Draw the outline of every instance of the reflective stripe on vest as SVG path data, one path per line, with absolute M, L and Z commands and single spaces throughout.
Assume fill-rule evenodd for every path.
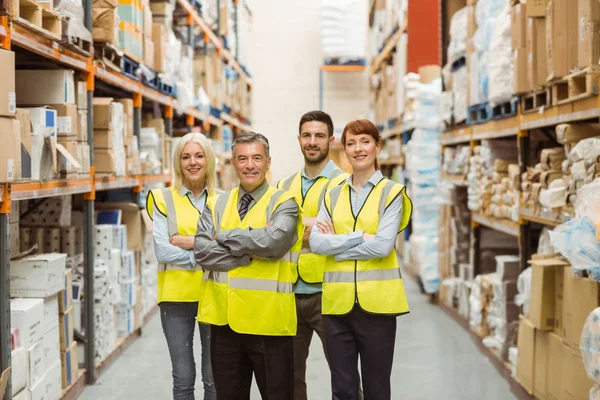
M 392 280 L 401 278 L 401 274 L 399 269 L 383 269 L 379 270 L 357 271 L 343 271 L 325 272 L 324 277 L 324 282 L 354 282 L 356 276 L 356 281 L 377 281 Z
M 264 291 L 272 291 L 280 293 L 292 293 L 293 289 L 293 284 L 290 282 L 280 282 L 276 280 L 257 279 L 247 278 L 231 278 L 229 282 L 229 287 L 233 289 L 261 290 Z
M 172 192 L 169 188 L 164 188 L 160 191 L 162 191 L 164 199 L 168 217 L 167 218 L 169 235 L 170 237 L 178 233 L 177 220 L 177 215 Z

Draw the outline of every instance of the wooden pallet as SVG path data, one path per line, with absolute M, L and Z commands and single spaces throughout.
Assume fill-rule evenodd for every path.
M 33 0 L 11 0 L 11 16 L 12 20 L 36 30 L 53 39 L 62 40 L 62 18 L 60 14 L 50 10 Z
M 526 94 L 521 97 L 521 109 L 522 113 L 528 113 L 537 111 L 543 107 L 548 107 L 552 106 L 552 95 L 550 87 L 545 87 L 545 88 Z
M 598 80 L 600 77 L 600 66 L 592 66 L 583 70 L 575 72 L 561 79 L 550 83 L 550 86 L 552 90 L 552 103 L 555 105 L 565 104 L 593 96 L 598 94 Z
M 513 97 L 510 101 L 498 104 L 492 107 L 492 119 L 494 120 L 508 118 L 518 114 L 518 99 Z
M 492 113 L 491 106 L 487 102 L 468 107 L 467 114 L 467 125 L 471 125 L 480 124 L 487 122 L 491 119 Z
M 94 58 L 101 61 L 105 66 L 110 68 L 116 71 L 121 71 L 122 61 L 123 54 L 114 46 L 108 43 L 94 42 Z
M 62 30 L 63 36 L 62 40 L 62 44 L 85 55 L 89 57 L 92 53 L 93 46 L 91 42 L 84 40 L 81 38 L 69 35 L 69 19 L 65 17 L 62 21 Z

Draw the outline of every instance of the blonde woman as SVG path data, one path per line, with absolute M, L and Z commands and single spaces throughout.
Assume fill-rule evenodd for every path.
M 158 261 L 158 301 L 160 309 L 162 326 L 169 350 L 172 366 L 174 400 L 194 400 L 196 370 L 193 349 L 193 343 L 203 270 L 196 263 L 193 249 L 198 220 L 208 198 L 214 194 L 215 164 L 215 156 L 210 142 L 204 135 L 197 133 L 188 133 L 178 143 L 175 149 L 173 166 L 175 181 L 172 187 L 152 190 L 148 196 L 146 208 L 153 221 L 153 229 L 155 253 Z M 212 373 L 210 353 L 210 325 L 199 324 L 202 353 L 201 368 L 205 400 L 216 400 L 216 393 Z

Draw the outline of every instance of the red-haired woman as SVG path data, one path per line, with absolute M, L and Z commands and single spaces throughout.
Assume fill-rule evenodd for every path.
M 358 358 L 360 354 L 362 382 L 365 400 L 385 400 L 391 397 L 390 377 L 392 368 L 396 329 L 396 316 L 408 313 L 409 309 L 395 251 L 396 235 L 407 226 L 411 214 L 412 206 L 403 185 L 384 178 L 378 167 L 377 157 L 382 145 L 381 134 L 369 120 L 357 120 L 346 125 L 341 140 L 348 160 L 352 167 L 352 175 L 343 183 L 327 192 L 310 237 L 310 246 L 313 253 L 327 255 L 324 278 L 322 303 L 327 350 L 330 360 L 333 400 L 354 400 L 359 398 Z

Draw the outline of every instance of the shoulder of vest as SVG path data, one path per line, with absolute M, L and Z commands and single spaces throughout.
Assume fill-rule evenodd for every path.
M 387 196 L 386 201 L 386 208 L 397 198 L 402 195 L 406 195 L 405 192 L 405 186 L 399 183 L 389 180 L 387 181 L 390 181 L 385 184 L 388 185 L 392 185 Z
M 153 213 L 154 209 L 158 210 L 163 216 L 167 217 L 166 207 L 164 203 L 162 189 L 152 189 L 148 194 L 146 201 L 146 209 L 150 218 L 153 219 Z M 160 199 L 157 201 L 157 197 Z

